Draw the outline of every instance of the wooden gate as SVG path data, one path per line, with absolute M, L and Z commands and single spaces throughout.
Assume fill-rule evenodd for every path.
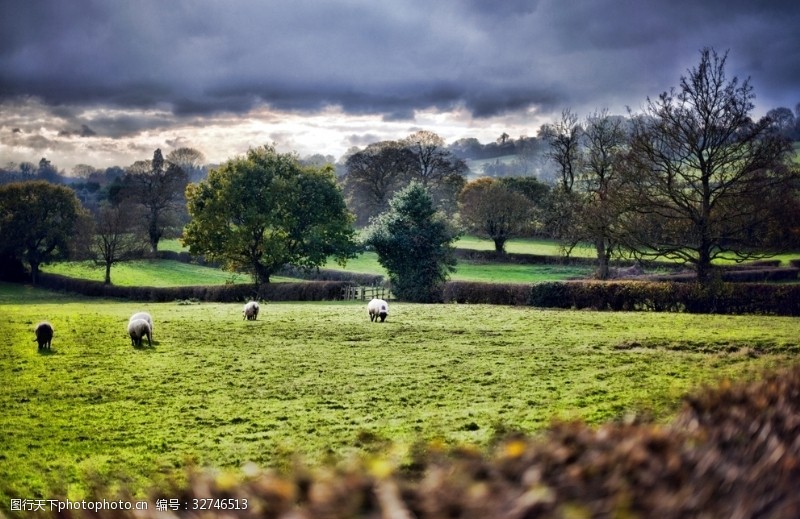
M 367 301 L 374 298 L 378 298 L 386 300 L 391 298 L 391 292 L 388 288 L 381 286 L 349 286 L 343 288 L 343 300 L 356 300 Z

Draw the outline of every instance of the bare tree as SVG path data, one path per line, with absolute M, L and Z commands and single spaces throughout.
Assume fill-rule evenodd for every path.
M 206 174 L 205 167 L 205 157 L 203 153 L 193 148 L 187 147 L 182 147 L 174 150 L 169 153 L 166 158 L 167 162 L 181 168 L 187 176 L 189 182 L 197 182 L 205 178 Z
M 413 178 L 421 183 L 425 187 L 437 186 L 446 183 L 451 175 L 463 176 L 467 169 L 466 164 L 445 147 L 444 140 L 435 133 L 428 131 L 418 131 L 405 138 L 402 142 L 404 146 L 412 152 L 416 162 L 415 168 L 412 172 Z
M 727 54 L 721 56 L 711 49 L 702 49 L 699 65 L 680 78 L 680 89 L 662 93 L 657 100 L 648 100 L 645 113 L 635 118 L 630 152 L 626 166 L 627 185 L 631 195 L 630 206 L 636 212 L 627 220 L 627 245 L 643 257 L 661 256 L 681 260 L 694 265 L 700 282 L 709 281 L 712 260 L 725 257 L 739 261 L 765 256 L 763 238 L 782 211 L 770 202 L 781 199 L 781 194 L 791 189 L 796 176 L 786 163 L 790 147 L 788 142 L 773 131 L 768 117 L 755 122 L 750 117 L 754 95 L 748 79 L 740 84 L 736 77 L 729 80 L 725 73 Z
M 579 165 L 579 142 L 582 129 L 578 123 L 578 116 L 569 109 L 564 109 L 561 114 L 561 118 L 554 124 L 541 126 L 538 136 L 549 143 L 550 150 L 547 156 L 557 164 L 561 180 L 562 189 L 566 192 L 571 192 L 574 184 Z
M 346 161 L 347 172 L 343 180 L 345 193 L 348 199 L 348 204 L 357 217 L 357 224 L 367 224 L 369 219 L 387 210 L 389 201 L 395 192 L 407 184 L 411 176 L 415 163 L 414 155 L 398 141 L 383 141 L 371 144 L 364 149 L 349 156 Z
M 594 244 L 598 261 L 597 277 L 605 280 L 608 276 L 611 256 L 620 243 L 619 234 L 619 221 L 624 208 L 619 196 L 622 188 L 620 176 L 620 161 L 627 144 L 627 135 L 623 119 L 610 116 L 605 108 L 587 118 L 583 135 L 582 156 L 580 174 L 581 201 L 579 231 L 583 235 L 579 237 Z
M 89 257 L 98 265 L 104 266 L 105 270 L 104 284 L 111 284 L 111 269 L 114 264 L 141 257 L 147 248 L 147 240 L 139 231 L 139 227 L 134 223 L 143 216 L 141 207 L 127 201 L 115 206 L 106 203 L 101 206 L 97 213 L 91 238 L 87 241 Z
M 433 200 L 436 207 L 451 216 L 457 211 L 457 197 L 466 182 L 465 175 L 468 170 L 466 163 L 445 147 L 443 139 L 435 133 L 428 131 L 419 131 L 410 135 L 401 142 L 412 153 L 415 160 L 415 165 L 411 172 L 412 180 L 416 180 L 427 189 Z

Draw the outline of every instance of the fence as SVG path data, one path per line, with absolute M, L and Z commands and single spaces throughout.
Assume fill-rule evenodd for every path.
M 392 297 L 390 289 L 382 286 L 347 286 L 342 288 L 342 299 L 347 300 L 357 300 L 366 301 L 374 298 L 389 299 Z

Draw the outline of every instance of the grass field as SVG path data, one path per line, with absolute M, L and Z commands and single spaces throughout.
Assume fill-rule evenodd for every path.
M 251 283 L 251 277 L 245 274 L 234 274 L 213 268 L 167 260 L 143 260 L 114 265 L 112 269 L 112 283 L 123 286 L 151 286 L 160 287 L 225 284 L 229 282 L 240 283 Z M 472 262 L 460 260 L 456 271 L 451 276 L 452 280 L 503 283 L 529 283 L 591 277 L 594 269 L 587 265 L 568 265 L 546 264 L 524 265 L 517 264 Z M 89 262 L 63 262 L 41 267 L 43 272 L 65 275 L 71 277 L 103 281 L 105 271 Z M 378 262 L 377 253 L 366 252 L 347 262 L 346 266 L 342 267 L 333 261 L 326 263 L 325 268 L 358 273 L 378 274 L 388 278 L 386 271 Z M 508 252 L 547 255 L 561 255 L 558 243 L 552 240 L 530 239 L 510 240 L 507 245 Z M 494 250 L 493 241 L 467 236 L 461 238 L 456 245 L 461 249 Z M 164 250 L 180 251 L 185 250 L 177 240 L 163 240 L 159 246 Z M 593 251 L 589 246 L 578 246 L 572 252 L 572 257 L 592 257 Z M 800 256 L 796 253 L 777 256 L 787 265 L 789 260 Z M 273 276 L 272 282 L 296 281 L 290 278 Z
M 0 439 L 0 501 L 5 507 L 11 498 L 82 497 L 95 485 L 124 485 L 139 492 L 153 484 L 161 484 L 188 463 L 236 469 L 249 460 L 269 467 L 287 467 L 297 455 L 312 464 L 391 450 L 397 454 L 417 442 L 486 446 L 507 431 L 536 432 L 556 418 L 581 419 L 595 424 L 634 413 L 646 413 L 661 421 L 673 415 L 687 390 L 725 378 L 753 378 L 762 368 L 781 367 L 798 361 L 800 321 L 795 318 L 560 311 L 495 306 L 393 304 L 386 324 L 371 324 L 361 303 L 264 304 L 258 322 L 241 321 L 241 304 L 148 304 L 79 298 L 16 285 L 0 284 L 0 409 L 4 410 Z M 137 310 L 149 310 L 155 318 L 154 348 L 133 349 L 124 331 L 128 317 Z M 38 353 L 33 340 L 33 325 L 46 317 L 56 328 L 52 352 Z
M 147 286 L 162 287 L 224 284 L 228 282 L 239 283 L 251 283 L 253 279 L 249 275 L 241 273 L 230 273 L 219 269 L 169 260 L 138 260 L 114 265 L 111 271 L 111 279 L 113 284 L 123 286 Z M 105 273 L 104 267 L 98 267 L 90 262 L 62 262 L 41 267 L 43 272 L 62 275 L 76 278 L 103 281 Z M 276 276 L 271 279 L 275 282 L 289 281 L 289 278 Z
M 454 280 L 490 282 L 499 283 L 528 283 L 557 280 L 579 277 L 588 277 L 593 273 L 593 268 L 589 266 L 573 265 L 528 265 L 501 263 L 482 263 L 459 260 L 455 271 L 450 278 Z M 378 262 L 378 255 L 373 252 L 366 252 L 348 261 L 346 266 L 342 267 L 333 262 L 328 262 L 325 268 L 361 273 L 378 274 L 388 277 L 386 271 Z

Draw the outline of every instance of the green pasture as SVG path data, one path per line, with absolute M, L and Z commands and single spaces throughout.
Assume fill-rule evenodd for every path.
M 253 282 L 248 274 L 230 273 L 219 269 L 169 260 L 140 260 L 113 265 L 111 275 L 113 284 L 124 286 L 148 286 L 163 287 Z M 527 265 L 508 263 L 494 263 L 459 260 L 456 271 L 450 275 L 452 280 L 498 283 L 530 283 L 591 277 L 594 269 L 591 265 L 575 265 L 541 264 Z M 105 269 L 90 262 L 79 262 L 62 262 L 43 266 L 42 271 L 76 278 L 103 281 Z M 365 252 L 352 259 L 343 267 L 330 260 L 323 268 L 359 273 L 387 275 L 385 269 L 379 264 L 377 254 L 373 252 Z M 548 255 L 561 255 L 558 243 L 552 240 L 534 239 L 517 239 L 507 242 L 508 252 Z M 494 250 L 492 241 L 465 235 L 455 244 L 461 249 Z M 163 250 L 184 251 L 178 240 L 162 240 L 159 247 Z M 573 257 L 591 257 L 594 251 L 588 246 L 578 246 L 572 252 Z M 784 264 L 800 255 L 796 253 L 777 256 Z M 273 276 L 272 282 L 297 281 L 289 277 Z
M 542 281 L 549 281 L 591 276 L 593 270 L 592 266 L 545 264 L 527 265 L 504 263 L 488 263 L 459 260 L 455 272 L 449 277 L 454 280 L 500 283 L 530 283 Z M 384 268 L 379 264 L 377 254 L 373 252 L 364 252 L 357 257 L 348 261 L 344 268 L 331 261 L 326 264 L 325 268 L 359 273 L 378 274 L 388 277 Z
M 139 495 L 151 485 L 165 485 L 188 464 L 236 470 L 249 460 L 265 467 L 285 468 L 298 459 L 312 465 L 358 456 L 395 456 L 401 465 L 410 446 L 435 444 L 487 446 L 512 430 L 535 434 L 556 419 L 578 419 L 596 424 L 638 413 L 667 421 L 681 405 L 681 397 L 696 387 L 726 378 L 749 379 L 765 368 L 779 368 L 798 362 L 800 322 L 797 318 L 571 311 L 479 305 L 424 305 L 393 303 L 386 323 L 370 323 L 362 303 L 264 303 L 258 321 L 242 321 L 240 304 L 137 303 L 74 297 L 18 285 L 0 284 L 0 407 L 4 412 L 0 436 L 0 502 L 7 508 L 10 498 L 82 497 L 95 488 L 124 486 Z M 153 348 L 134 349 L 125 333 L 128 316 L 143 309 L 152 313 L 155 323 Z M 43 318 L 54 324 L 55 336 L 51 352 L 37 352 L 32 329 Z
M 242 273 L 233 273 L 214 268 L 169 260 L 139 260 L 115 264 L 111 271 L 111 279 L 113 284 L 123 286 L 146 286 L 163 287 L 205 285 L 215 285 L 229 283 L 251 283 L 253 279 L 249 275 Z M 99 281 L 103 281 L 105 274 L 104 267 L 98 267 L 91 262 L 83 261 L 81 262 L 61 262 L 43 266 L 41 270 L 46 273 L 57 274 L 75 278 Z M 289 278 L 275 277 L 271 280 L 277 282 L 290 280 Z

